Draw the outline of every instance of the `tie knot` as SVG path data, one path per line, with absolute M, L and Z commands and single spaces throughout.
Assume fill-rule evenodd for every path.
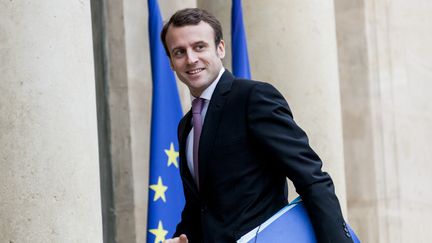
M 205 100 L 201 98 L 197 98 L 192 101 L 192 113 L 195 114 L 200 114 L 203 108 L 204 101 Z

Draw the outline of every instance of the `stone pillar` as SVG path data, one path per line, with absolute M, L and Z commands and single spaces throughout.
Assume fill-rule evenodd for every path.
M 108 242 L 136 242 L 134 187 L 133 181 L 134 173 L 132 162 L 130 110 L 129 99 L 129 86 L 127 76 L 127 68 L 123 1 L 111 0 L 103 0 L 99 1 L 92 1 L 92 5 L 94 25 L 94 44 L 96 67 L 96 73 L 98 93 L 98 112 L 100 147 L 101 177 L 103 182 L 102 193 L 104 233 L 104 240 Z
M 124 64 L 127 68 L 126 77 L 124 80 L 128 86 L 129 118 L 131 142 L 131 153 L 133 176 L 132 181 L 134 214 L 135 222 L 134 229 L 136 238 L 133 240 L 123 242 L 146 242 L 147 228 L 147 214 L 148 192 L 149 170 L 149 152 L 151 109 L 151 97 L 152 91 L 149 42 L 148 35 L 148 14 L 147 1 L 124 0 L 123 2 L 125 55 L 126 59 Z
M 347 159 L 347 176 L 352 179 L 348 184 L 348 206 L 350 217 L 360 236 L 364 242 L 425 242 L 432 237 L 432 233 L 429 229 L 429 221 L 432 216 L 432 192 L 429 187 L 432 183 L 430 155 L 430 139 L 432 135 L 432 104 L 429 99 L 432 88 L 432 48 L 430 44 L 432 37 L 432 22 L 429 14 L 432 10 L 432 2 L 419 0 L 409 2 L 400 0 L 393 1 L 369 0 L 351 2 L 336 0 L 337 26 L 343 108 L 345 155 Z
M 243 1 L 243 9 L 252 75 L 253 79 L 270 82 L 280 90 L 288 101 L 293 111 L 295 120 L 308 133 L 311 145 L 321 157 L 324 163 L 324 169 L 330 173 L 335 183 L 337 194 L 344 209 L 345 207 L 345 181 L 340 99 L 339 86 L 333 1 L 327 1 L 277 0 L 269 2 L 256 0 Z M 230 40 L 230 1 L 198 1 L 198 5 L 207 9 L 220 17 L 225 29 L 224 33 L 225 40 Z M 231 53 L 231 47 L 228 41 L 227 53 Z M 294 196 L 294 191 L 291 187 L 291 200 Z M 231 63 L 228 59 L 224 64 Z
M 343 116 L 345 158 L 347 161 L 346 165 L 347 183 L 347 203 L 349 214 L 349 221 L 363 242 L 388 242 L 378 240 L 380 234 L 377 203 L 378 183 L 375 167 L 377 162 L 374 157 L 375 152 L 374 145 L 374 133 L 373 129 L 371 100 L 373 96 L 370 85 L 368 81 L 369 77 L 368 57 L 364 8 L 364 1 L 353 1 L 335 0 L 336 23 L 337 31 L 341 94 Z
M 102 229 L 95 92 L 90 5 L 89 1 L 1 1 L 0 6 L 0 68 L 0 166 L 2 173 L 0 177 L 0 242 L 102 242 Z

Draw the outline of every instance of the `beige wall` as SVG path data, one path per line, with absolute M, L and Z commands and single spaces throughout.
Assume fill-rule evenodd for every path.
M 128 79 L 128 68 L 126 56 L 125 20 L 123 16 L 124 1 L 111 0 L 103 1 L 104 25 L 104 35 L 105 54 L 106 76 L 104 81 L 106 86 L 104 96 L 108 109 L 106 117 L 108 142 L 108 156 L 112 172 L 112 201 L 113 207 L 111 210 L 115 219 L 115 232 L 110 234 L 115 235 L 116 242 L 132 242 L 136 241 L 135 217 L 134 176 L 134 172 L 132 150 L 132 127 L 131 125 L 132 109 L 129 101 L 131 89 Z
M 364 5 L 362 1 L 354 1 L 336 0 L 335 4 L 340 76 L 341 99 L 343 119 L 344 146 L 346 163 L 347 189 L 347 202 L 349 213 L 349 222 L 357 231 L 364 242 L 378 242 L 379 232 L 377 216 L 378 212 L 377 203 L 377 178 L 375 173 L 373 140 L 371 100 L 373 96 L 368 80 L 369 70 L 367 63 L 368 56 L 366 43 Z
M 344 124 L 345 157 L 347 161 L 348 189 L 348 204 L 350 219 L 365 242 L 428 242 L 432 235 L 428 222 L 432 215 L 432 194 L 429 188 L 432 184 L 430 157 L 426 156 L 432 147 L 428 141 L 432 130 L 432 104 L 428 98 L 432 85 L 432 49 L 430 44 L 432 39 L 432 24 L 430 16 L 432 5 L 429 1 L 383 1 L 377 0 L 350 2 L 338 0 L 336 4 L 338 38 Z
M 148 169 L 151 109 L 151 75 L 149 54 L 148 50 L 149 48 L 147 18 L 148 18 L 146 1 L 136 1 L 124 0 L 124 16 L 125 36 L 127 71 L 127 79 L 129 95 L 130 113 L 131 139 L 133 175 L 134 207 L 136 242 L 145 242 L 146 237 L 147 217 Z
M 91 19 L 89 2 L 49 0 L 45 1 L 1 1 L 0 6 L 0 167 L 0 242 L 89 242 L 93 243 L 102 242 L 102 228 L 96 111 L 95 86 L 92 45 Z

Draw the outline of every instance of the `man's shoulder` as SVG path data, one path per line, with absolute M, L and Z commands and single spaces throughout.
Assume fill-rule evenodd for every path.
M 246 79 L 235 78 L 233 82 L 233 88 L 241 92 L 249 92 L 253 90 L 260 92 L 262 90 L 272 91 L 276 91 L 277 92 L 275 87 L 270 83 L 263 81 L 254 80 Z
M 265 86 L 269 86 L 273 87 L 270 83 L 263 81 L 249 79 L 236 77 L 229 71 L 227 69 L 222 76 L 221 79 L 222 86 L 224 85 L 229 87 L 233 87 L 236 89 L 247 90 L 257 86 L 260 87 Z
M 247 87 L 250 86 L 254 86 L 258 84 L 262 84 L 266 82 L 254 80 L 248 79 L 239 78 L 235 78 L 233 82 L 238 85 Z
M 235 88 L 246 89 L 251 89 L 257 86 L 267 85 L 271 85 L 268 83 L 263 81 L 253 80 L 249 79 L 235 78 L 233 82 L 233 86 L 237 87 Z

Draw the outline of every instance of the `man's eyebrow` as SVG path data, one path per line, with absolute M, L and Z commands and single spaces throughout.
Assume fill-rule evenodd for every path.
M 204 44 L 204 45 L 208 45 L 208 43 L 204 41 L 198 41 L 194 43 L 193 44 L 193 45 Z
M 206 45 L 207 45 L 209 44 L 205 41 L 199 40 L 201 41 L 197 41 L 191 44 L 193 45 L 193 46 L 201 44 Z M 172 52 L 179 49 L 184 49 L 184 47 L 182 46 L 176 46 L 172 48 L 171 51 Z

